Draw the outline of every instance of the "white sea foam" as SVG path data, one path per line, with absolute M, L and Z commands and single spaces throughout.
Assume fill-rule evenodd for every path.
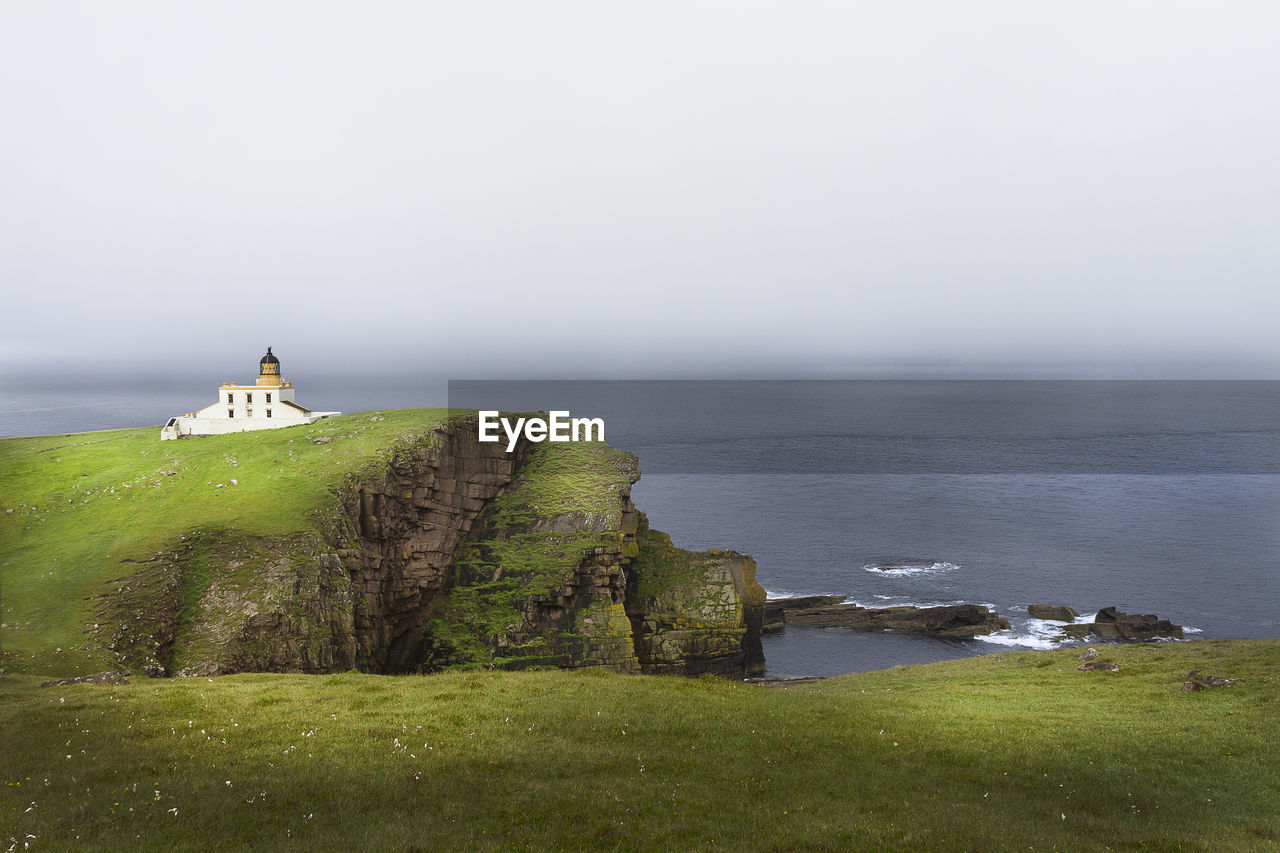
M 1075 639 L 1064 636 L 1063 627 L 1068 623 L 1030 618 L 1008 629 L 992 634 L 975 637 L 979 640 L 999 645 L 1014 646 L 1032 649 L 1052 649 L 1073 643 Z M 1077 623 L 1092 622 L 1092 618 L 1080 617 L 1073 621 Z
M 1019 647 L 1033 649 L 1051 649 L 1059 647 L 1059 643 L 1033 633 L 1018 633 L 1016 628 L 987 635 L 981 635 L 975 638 L 981 641 L 998 645 Z
M 937 561 L 932 563 L 874 564 L 868 564 L 863 566 L 864 571 L 891 577 L 908 577 L 926 575 L 935 575 L 961 568 L 958 564 L 944 561 Z
M 848 600 L 846 594 L 841 592 L 795 592 L 787 590 L 778 589 L 776 590 L 765 588 L 767 599 L 772 600 L 783 600 L 787 599 L 817 596 L 845 596 L 845 600 Z
M 1156 642 L 1182 642 L 1186 640 L 1185 636 L 1183 637 L 1168 637 L 1158 636 L 1153 638 Z M 1187 626 L 1183 626 L 1183 630 L 1184 634 L 1202 633 L 1203 629 Z
M 846 603 L 868 608 L 901 607 L 911 607 L 920 609 L 968 604 L 973 603 L 977 605 L 986 607 L 994 612 L 996 608 L 994 604 L 987 602 L 971 602 L 963 600 L 931 601 L 894 600 L 895 596 L 888 596 L 874 595 L 879 601 L 870 603 L 853 598 L 846 599 Z
M 1081 615 L 1069 623 L 1031 618 L 1024 620 L 1007 630 L 988 635 L 975 637 L 976 639 L 993 644 L 1033 649 L 1053 649 L 1080 643 L 1106 642 L 1102 638 L 1094 637 L 1083 640 L 1079 640 L 1065 635 L 1062 629 L 1068 624 L 1090 624 L 1096 620 L 1096 612 Z M 1191 627 L 1184 627 L 1184 633 L 1200 633 L 1202 629 Z M 1178 638 L 1155 637 L 1156 641 L 1177 641 Z

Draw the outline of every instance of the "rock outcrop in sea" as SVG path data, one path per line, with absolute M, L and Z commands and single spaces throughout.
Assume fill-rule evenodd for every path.
M 1033 604 L 1027 607 L 1028 613 L 1031 617 L 1043 620 L 1064 622 L 1069 623 L 1079 617 L 1079 613 L 1072 607 L 1063 605 Z
M 971 604 L 944 605 L 932 607 L 901 606 L 882 608 L 867 608 L 853 604 L 842 604 L 842 596 L 814 596 L 803 598 L 770 600 L 766 605 L 765 625 L 774 630 L 786 623 L 825 627 L 842 627 L 863 630 L 891 630 L 953 638 L 966 638 L 993 633 L 1010 627 L 1008 620 L 983 606 Z
M 1106 638 L 1118 638 L 1144 640 L 1158 638 L 1182 638 L 1184 634 L 1183 627 L 1151 614 L 1130 614 L 1118 611 L 1115 607 L 1105 607 L 1099 610 L 1090 626 L 1090 633 Z
M 1101 608 L 1094 617 L 1093 622 L 1073 622 L 1080 616 L 1073 608 L 1066 606 L 1030 605 L 1027 610 L 1032 617 L 1050 621 L 1060 621 L 1067 624 L 1061 626 L 1062 633 L 1057 640 L 1083 640 L 1092 635 L 1109 639 L 1147 640 L 1159 638 L 1184 638 L 1184 628 L 1153 614 L 1129 614 L 1118 610 L 1113 606 Z

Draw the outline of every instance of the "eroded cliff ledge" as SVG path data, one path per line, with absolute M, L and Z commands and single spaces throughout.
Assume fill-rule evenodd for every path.
M 675 547 L 631 504 L 630 489 L 640 476 L 635 457 L 602 444 L 519 444 L 511 454 L 498 444 L 477 442 L 475 416 L 454 415 L 402 439 L 343 480 L 328 507 L 315 514 L 314 530 L 283 537 L 227 537 L 226 533 L 197 535 L 156 556 L 153 568 L 131 577 L 119 594 L 104 597 L 103 621 L 121 623 L 104 638 L 121 661 L 172 674 L 199 675 L 258 670 L 316 672 L 349 669 L 386 673 L 427 671 L 452 666 L 599 666 L 628 672 L 752 673 L 764 668 L 759 639 L 765 593 L 754 579 L 755 561 L 731 551 L 690 552 Z M 345 437 L 341 424 L 306 435 L 338 449 Z

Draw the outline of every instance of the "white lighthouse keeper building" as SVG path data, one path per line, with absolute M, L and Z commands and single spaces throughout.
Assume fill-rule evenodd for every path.
M 280 363 L 268 346 L 266 355 L 261 359 L 257 384 L 241 385 L 231 382 L 223 383 L 218 390 L 218 401 L 195 412 L 170 419 L 162 429 L 161 440 L 277 428 L 312 423 L 322 418 L 342 413 L 338 412 L 315 412 L 296 403 L 293 382 L 282 381 Z

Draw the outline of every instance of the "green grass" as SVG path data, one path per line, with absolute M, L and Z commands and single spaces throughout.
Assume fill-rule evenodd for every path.
M 622 516 L 620 493 L 630 486 L 637 465 L 635 456 L 600 443 L 544 443 L 528 447 L 518 477 L 496 502 L 488 526 L 488 535 L 474 543 L 462 560 L 474 570 L 485 571 L 501 564 L 505 573 L 520 576 L 522 594 L 546 594 L 561 584 L 579 562 L 585 549 L 608 543 L 621 544 L 617 536 Z M 577 529 L 557 530 L 552 523 L 560 516 L 571 516 Z
M 638 561 L 643 570 L 639 572 L 636 581 L 635 595 L 640 598 L 656 598 L 665 591 L 672 591 L 684 598 L 696 600 L 698 592 L 693 588 L 703 577 L 708 565 L 716 559 L 716 551 L 693 552 L 675 547 L 667 534 L 649 527 L 647 517 L 641 513 L 637 534 L 637 551 Z
M 339 521 L 333 495 L 349 476 L 375 475 L 398 449 L 421 438 L 450 415 L 446 409 L 366 412 L 323 420 L 314 425 L 161 443 L 157 427 L 0 440 L 0 628 L 8 668 L 51 674 L 71 674 L 106 668 L 114 663 L 112 656 L 85 635 L 102 611 L 99 596 L 126 585 L 129 610 L 155 612 L 157 601 L 167 593 L 162 574 L 139 574 L 159 552 L 175 554 L 196 572 L 183 594 L 198 597 L 202 557 L 231 547 L 252 549 L 256 537 L 283 537 L 320 530 Z
M 593 515 L 609 519 L 613 528 L 617 527 L 621 510 L 616 495 L 637 477 L 638 461 L 634 455 L 599 442 L 557 443 L 529 444 L 519 479 L 508 494 L 499 500 L 495 520 L 498 527 L 513 527 L 542 518 L 565 514 Z
M 1267 640 L 1106 647 L 1120 672 L 1081 673 L 1070 651 L 1014 653 L 884 671 L 786 687 L 763 687 L 712 678 L 625 676 L 601 672 L 448 672 L 428 677 L 243 675 L 214 679 L 135 680 L 127 686 L 79 685 L 37 689 L 35 676 L 0 676 L 0 843 L 30 841 L 31 849 L 242 849 L 254 845 L 289 850 L 523 849 L 1048 850 L 1265 850 L 1280 847 L 1280 642 Z M 1195 668 L 1241 680 L 1228 688 L 1192 693 L 1180 690 L 1184 674 Z

